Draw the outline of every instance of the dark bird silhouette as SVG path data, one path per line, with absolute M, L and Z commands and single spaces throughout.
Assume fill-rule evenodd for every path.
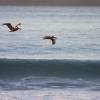
M 8 32 L 13 32 L 18 30 L 22 28 L 17 27 L 20 25 L 21 25 L 21 23 L 17 24 L 14 28 L 14 25 L 13 27 L 11 23 L 4 23 L 1 25 L 5 25 L 11 30 Z
M 43 39 L 50 39 L 52 41 L 52 45 L 54 45 L 56 42 L 56 37 L 52 36 L 44 36 Z

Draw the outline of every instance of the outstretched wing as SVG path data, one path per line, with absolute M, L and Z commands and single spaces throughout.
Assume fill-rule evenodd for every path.
M 12 23 L 5 23 L 1 25 L 5 25 L 11 30 L 15 29 L 14 28 L 11 24 Z
M 54 38 L 52 40 L 51 38 L 52 41 L 53 46 L 56 42 L 56 39 Z
M 51 39 L 51 37 L 49 36 L 44 36 L 43 39 Z
M 20 23 L 19 23 L 14 27 L 17 27 L 22 24 Z

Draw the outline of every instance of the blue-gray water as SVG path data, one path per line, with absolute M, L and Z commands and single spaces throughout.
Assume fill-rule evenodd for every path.
M 33 100 L 31 99 L 38 100 L 56 100 L 54 99 L 63 100 L 99 100 L 100 98 L 99 93 L 100 95 L 100 78 L 99 80 L 100 74 L 100 35 L 100 7 L 44 7 L 38 6 L 30 7 L 18 6 L 20 7 L 12 6 L 0 6 L 0 25 L 1 23 L 0 30 L 0 100 Z M 9 32 L 9 29 L 1 24 L 7 22 L 11 22 L 14 24 L 21 22 L 21 30 L 14 32 Z M 54 35 L 58 38 L 55 45 L 51 45 L 51 41 L 43 40 L 44 35 Z
M 0 26 L 0 58 L 10 58 L 14 59 L 18 58 L 25 59 L 100 59 L 100 8 L 98 7 L 89 7 L 91 8 L 85 7 L 11 7 L 7 6 L 9 7 L 0 7 L 0 23 L 9 22 L 15 23 L 22 22 L 22 27 L 21 25 L 22 30 L 20 30 L 14 33 L 9 33 L 7 28 L 2 26 Z M 50 41 L 41 39 L 44 35 L 54 35 L 57 37 L 57 41 L 56 45 L 52 46 Z

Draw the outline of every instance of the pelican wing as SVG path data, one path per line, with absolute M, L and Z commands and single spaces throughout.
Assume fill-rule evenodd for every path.
M 22 24 L 20 23 L 19 23 L 14 27 L 17 27 Z
M 44 36 L 43 39 L 51 39 L 51 37 L 49 36 Z
M 56 42 L 56 39 L 51 39 L 52 41 L 53 46 Z
M 12 23 L 5 23 L 1 25 L 5 25 L 11 30 L 15 29 L 14 28 L 11 24 Z

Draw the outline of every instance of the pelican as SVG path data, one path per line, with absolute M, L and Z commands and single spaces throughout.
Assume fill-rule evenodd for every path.
M 15 27 L 11 25 L 13 24 L 10 23 L 4 23 L 1 25 L 6 25 L 9 29 L 10 31 L 8 32 L 13 32 L 18 30 L 22 28 L 17 27 L 22 24 L 20 23 L 18 23 Z
M 56 37 L 52 36 L 44 36 L 43 39 L 50 39 L 52 41 L 52 45 L 54 45 L 56 42 Z

